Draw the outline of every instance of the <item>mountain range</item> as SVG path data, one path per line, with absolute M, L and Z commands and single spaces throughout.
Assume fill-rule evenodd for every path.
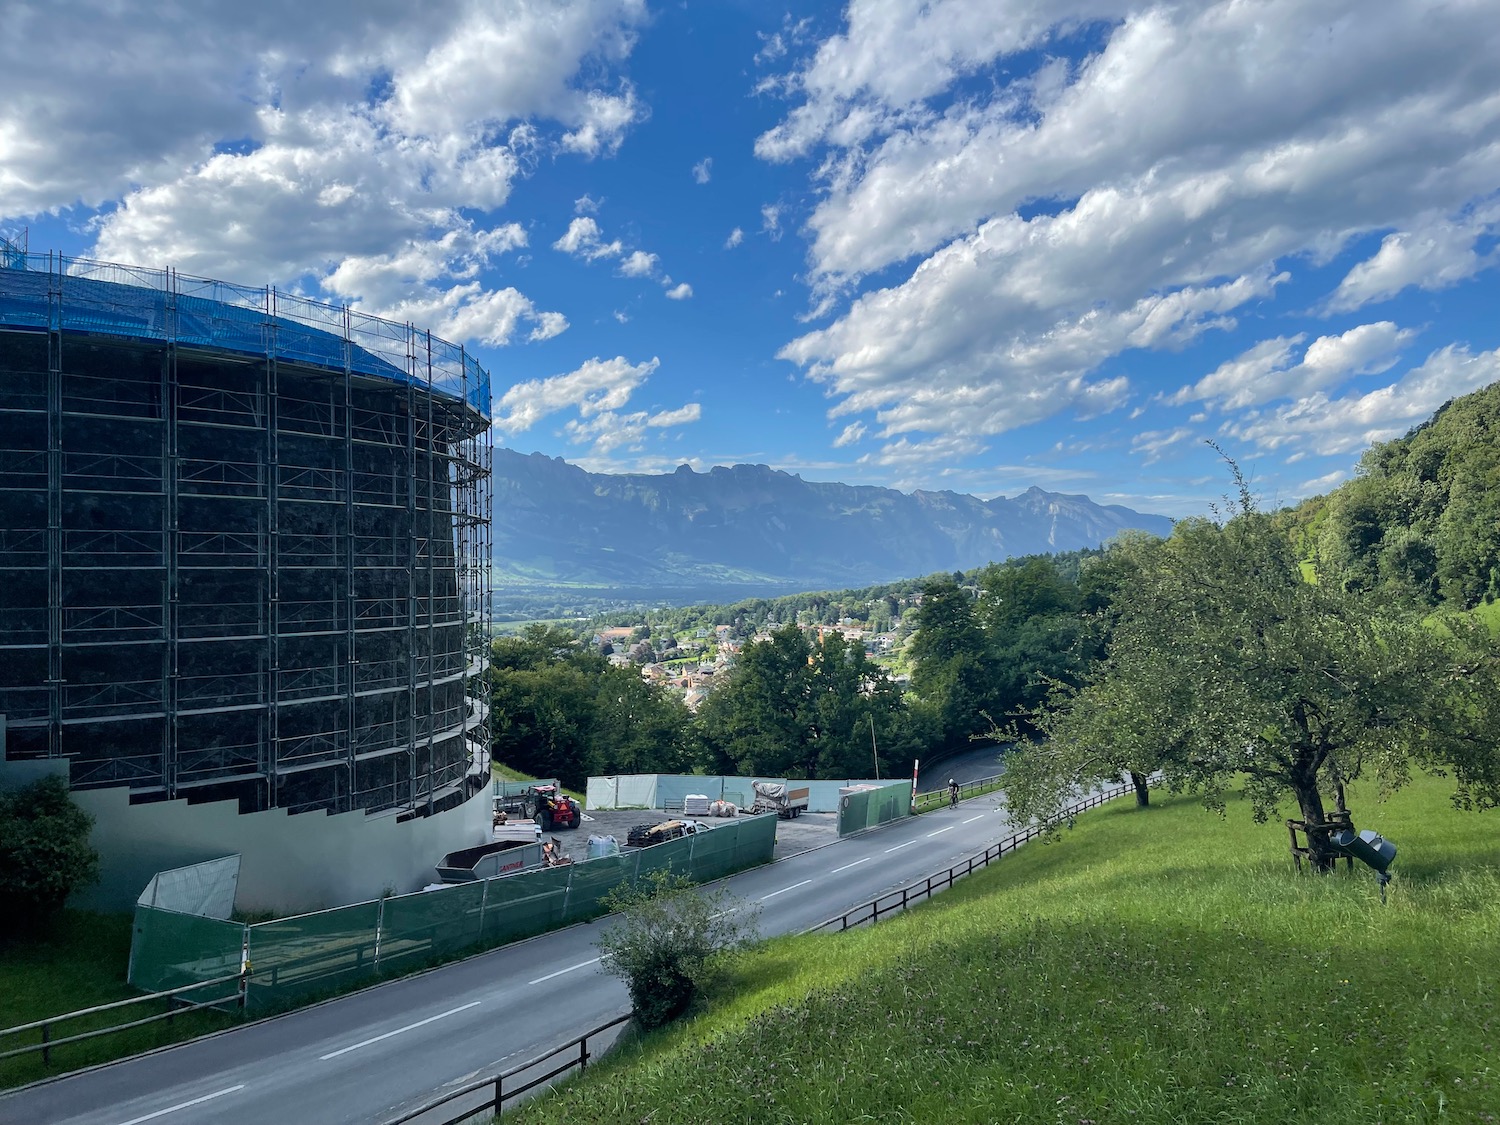
M 1096 547 L 1128 527 L 1167 536 L 1171 519 L 1033 487 L 1015 497 L 986 500 L 949 491 L 905 493 L 882 487 L 813 482 L 763 465 L 720 466 L 700 474 L 685 464 L 670 474 L 594 474 L 560 459 L 496 448 L 494 455 L 494 563 L 497 592 L 507 586 L 667 589 L 687 587 L 737 594 L 857 588 L 943 571 L 966 570 L 1008 557 Z

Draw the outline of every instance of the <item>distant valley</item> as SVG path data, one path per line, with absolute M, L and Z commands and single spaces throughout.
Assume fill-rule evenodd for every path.
M 967 570 L 1009 557 L 1096 547 L 1129 527 L 1165 536 L 1173 524 L 1169 518 L 1032 487 L 1015 498 L 982 499 L 947 491 L 906 493 L 879 487 L 814 482 L 762 465 L 735 465 L 698 473 L 685 465 L 670 474 L 595 475 L 560 459 L 497 448 L 494 458 L 494 571 L 497 606 L 512 596 L 531 601 L 544 591 L 589 593 L 635 601 L 719 601 L 813 590 L 853 589 L 941 571 Z

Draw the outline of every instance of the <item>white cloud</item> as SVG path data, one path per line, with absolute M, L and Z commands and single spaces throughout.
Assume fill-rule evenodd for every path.
M 841 448 L 858 442 L 866 434 L 866 426 L 861 422 L 856 421 L 845 426 L 833 443 L 834 448 Z
M 595 199 L 587 193 L 575 200 L 574 208 L 575 214 L 581 215 L 592 214 L 597 214 L 603 201 Z
M 713 161 L 713 157 L 707 157 L 692 166 L 692 174 L 695 182 L 701 185 L 709 183 L 711 178 Z
M 692 287 L 688 283 L 684 282 L 671 287 L 667 289 L 665 294 L 669 299 L 676 300 L 684 300 L 692 297 L 693 293 Z
M 816 205 L 807 223 L 812 319 L 835 311 L 833 323 L 790 342 L 780 351 L 837 399 L 832 415 L 874 409 L 886 433 L 955 434 L 981 438 L 1067 412 L 1096 413 L 1125 403 L 1125 353 L 1177 348 L 1256 311 L 1303 261 L 1321 265 L 1366 232 L 1422 228 L 1422 216 L 1457 215 L 1474 231 L 1500 179 L 1500 89 L 1491 60 L 1500 55 L 1500 22 L 1482 5 L 1382 7 L 1378 15 L 1358 0 L 1214 2 L 1149 7 L 1113 0 L 976 4 L 959 0 L 850 0 L 843 28 L 785 76 L 796 104 L 756 145 L 764 160 L 811 159 Z M 1268 391 L 1295 396 L 1390 362 L 1406 338 L 1392 325 L 1315 341 L 1293 372 L 1280 352 L 1303 342 L 1291 336 L 1214 374 L 1199 396 L 1244 404 L 1267 401 Z M 900 264 L 903 274 L 840 309 L 870 274 Z M 1393 284 L 1356 277 L 1342 293 L 1347 304 Z M 1415 271 L 1439 284 L 1475 265 L 1469 263 Z M 767 230 L 781 230 L 779 212 L 765 215 Z
M 1146 431 L 1132 437 L 1131 446 L 1132 452 L 1145 454 L 1144 463 L 1148 465 L 1158 461 L 1168 449 L 1193 437 L 1196 431 L 1189 427 L 1177 427 L 1168 431 Z
M 743 242 L 744 233 L 741 227 L 735 227 L 726 239 L 724 246 L 725 249 L 731 249 L 737 247 Z
M 650 276 L 655 270 L 658 259 L 657 255 L 639 250 L 631 252 L 621 263 L 620 271 L 623 275 L 633 277 L 641 277 Z
M 606 243 L 602 239 L 601 230 L 596 220 L 587 215 L 573 218 L 566 232 L 553 244 L 553 248 L 573 256 L 591 261 L 607 257 L 619 257 L 623 252 L 623 247 L 619 239 Z
M 1411 330 L 1401 329 L 1388 320 L 1354 327 L 1340 335 L 1321 336 L 1307 347 L 1301 362 L 1292 363 L 1293 350 L 1306 336 L 1278 337 L 1262 341 L 1191 386 L 1182 388 L 1167 400 L 1176 404 L 1206 400 L 1225 410 L 1239 409 L 1289 397 L 1298 397 L 1336 385 L 1350 375 L 1374 374 L 1389 369 L 1395 362 L 1401 348 L 1417 334 Z
M 1433 352 L 1421 366 L 1409 371 L 1393 383 L 1373 391 L 1332 397 L 1320 391 L 1269 412 L 1251 412 L 1243 419 L 1225 426 L 1224 432 L 1237 439 L 1253 442 L 1262 450 L 1313 451 L 1324 455 L 1352 453 L 1370 444 L 1398 438 L 1449 400 L 1500 380 L 1500 350 L 1472 354 L 1462 346 L 1451 345 Z
M 582 100 L 581 122 L 577 128 L 565 134 L 558 143 L 563 150 L 591 157 L 603 154 L 609 155 L 618 151 L 628 127 L 642 116 L 642 111 L 635 98 L 634 91 L 627 84 L 622 93 L 613 95 L 594 90 L 587 93 Z
M 1352 267 L 1328 302 L 1332 311 L 1352 310 L 1373 302 L 1386 300 L 1412 285 L 1431 291 L 1449 287 L 1495 264 L 1500 253 L 1493 249 L 1481 255 L 1474 247 L 1480 238 L 1495 234 L 1500 227 L 1500 206 L 1490 205 L 1456 222 L 1433 219 L 1411 230 L 1387 234 L 1376 254 Z
M 701 419 L 702 409 L 701 404 L 696 402 L 687 404 L 675 410 L 659 412 L 647 418 L 646 425 L 653 428 L 669 428 L 695 422 Z
M 426 243 L 479 243 L 498 226 L 491 213 L 506 204 L 513 184 L 546 155 L 569 150 L 590 154 L 613 150 L 642 111 L 620 70 L 646 17 L 644 0 L 517 0 L 500 9 L 470 3 L 423 11 L 384 0 L 335 0 L 310 7 L 285 0 L 211 10 L 18 3 L 8 8 L 14 34 L 0 38 L 0 73 L 6 74 L 7 95 L 0 106 L 0 217 L 23 217 L 71 206 L 110 206 L 94 218 L 94 255 L 246 281 L 298 286 L 327 278 L 361 291 L 424 254 Z M 534 337 L 560 331 L 560 315 L 538 313 L 515 289 L 481 287 L 456 258 L 451 267 L 415 274 L 418 287 L 403 299 L 414 312 L 429 308 L 449 332 L 476 331 L 488 342 L 510 337 L 515 322 L 535 317 Z M 364 298 L 366 307 L 397 308 L 388 294 Z
M 511 386 L 495 404 L 494 427 L 507 436 L 527 431 L 544 417 L 562 410 L 575 409 L 582 420 L 617 411 L 626 405 L 634 391 L 660 366 L 657 358 L 633 365 L 621 355 L 609 360 L 591 359 L 572 372 L 544 379 L 528 381 Z
M 666 429 L 698 421 L 701 416 L 701 405 L 691 402 L 678 409 L 651 414 L 641 411 L 626 414 L 610 411 L 601 412 L 590 417 L 569 421 L 563 430 L 573 445 L 591 446 L 592 459 L 597 459 L 622 447 L 638 451 L 642 449 L 647 429 Z
M 891 473 L 891 487 L 906 489 L 925 487 L 932 477 L 934 466 L 957 466 L 966 459 L 986 451 L 986 444 L 963 436 L 946 435 L 915 442 L 904 437 L 884 445 L 876 452 L 864 454 L 856 459 L 856 465 L 877 466 Z M 939 470 L 937 475 L 942 476 L 946 470 Z
M 1346 479 L 1348 475 L 1344 470 L 1336 470 L 1320 477 L 1303 482 L 1296 487 L 1295 493 L 1296 497 L 1305 497 L 1318 495 L 1326 493 Z
M 781 219 L 783 207 L 778 204 L 766 204 L 761 207 L 762 225 L 762 230 L 770 236 L 773 241 L 779 240 L 782 234 Z

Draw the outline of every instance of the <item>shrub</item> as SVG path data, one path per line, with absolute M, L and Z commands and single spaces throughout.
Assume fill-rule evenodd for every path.
M 93 818 L 73 802 L 66 783 L 58 777 L 46 777 L 17 789 L 0 793 L 0 899 L 7 907 L 0 915 L 0 933 L 28 932 L 43 927 L 61 910 L 69 894 L 98 880 L 99 856 L 89 843 Z
M 621 886 L 604 901 L 621 916 L 598 939 L 602 968 L 626 981 L 638 1024 L 647 1029 L 660 1027 L 686 1011 L 710 978 L 721 955 L 755 941 L 759 907 L 743 904 L 722 888 L 704 892 L 686 878 L 659 869 L 632 886 Z

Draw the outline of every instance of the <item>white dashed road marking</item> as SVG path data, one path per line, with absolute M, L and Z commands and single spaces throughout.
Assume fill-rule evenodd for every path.
M 346 1047 L 320 1056 L 320 1061 L 325 1061 L 406 1032 L 429 1024 L 478 1005 L 481 1001 L 473 1001 L 428 1018 Z
M 528 984 L 538 984 L 581 968 L 598 963 L 601 959 L 596 957 L 590 960 L 576 964 L 528 982 Z
M 786 892 L 793 890 L 811 883 L 812 879 L 807 879 L 795 884 L 767 894 L 762 897 L 762 901 Z
M 868 861 L 872 857 L 866 857 L 832 870 L 831 874 L 836 874 Z
M 120 1124 L 123 1125 L 135 1125 L 158 1118 L 170 1113 L 197 1105 L 240 1090 L 245 1088 L 244 1084 L 240 1084 L 141 1116 L 134 1118 Z

